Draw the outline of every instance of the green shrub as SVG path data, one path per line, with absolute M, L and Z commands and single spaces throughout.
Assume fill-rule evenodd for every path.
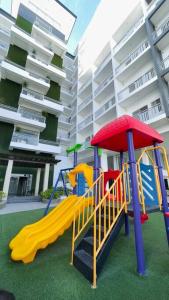
M 40 195 L 42 199 L 42 201 L 47 199 L 47 200 L 49 199 L 51 194 L 53 191 L 53 187 L 52 187 L 47 190 L 40 193 Z M 53 199 L 57 199 L 62 196 L 66 194 L 65 193 L 63 187 L 58 187 L 55 192 L 54 195 Z M 71 189 L 67 189 L 69 196 L 72 192 L 72 190 Z
M 0 191 L 0 201 L 2 201 L 6 194 L 2 191 Z

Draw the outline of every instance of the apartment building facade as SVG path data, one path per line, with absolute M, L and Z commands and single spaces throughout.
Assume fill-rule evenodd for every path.
M 0 14 L 1 27 L 0 28 L 0 102 L 0 129 L 1 133 L 0 144 L 0 190 L 4 191 L 6 200 L 8 195 L 15 196 L 38 195 L 40 191 L 44 190 L 53 185 L 53 178 L 54 166 L 60 161 L 59 156 L 68 142 L 68 137 L 65 132 L 70 124 L 69 120 L 71 111 L 68 94 L 70 89 L 71 79 L 71 65 L 74 58 L 67 53 L 67 42 L 76 19 L 75 15 L 58 1 L 53 0 L 45 1 L 37 1 L 21 0 L 23 1 L 14 0 L 12 3 L 12 11 L 10 15 L 1 9 Z
M 73 103 L 71 122 L 71 142 L 84 143 L 87 147 L 93 134 L 94 134 L 104 125 L 108 122 L 124 114 L 129 114 L 150 125 L 157 129 L 165 137 L 165 145 L 169 154 L 169 89 L 168 87 L 169 79 L 169 0 L 134 1 L 128 5 L 130 1 L 126 1 L 126 10 L 124 14 L 116 27 L 117 20 L 112 21 L 115 14 L 120 15 L 120 2 L 118 12 L 114 6 L 114 13 L 108 5 L 114 5 L 102 0 L 94 16 L 78 46 L 74 62 Z M 119 158 L 115 153 L 104 152 L 102 156 L 102 166 L 105 170 L 109 167 L 119 168 Z M 79 161 L 84 161 L 93 164 L 93 150 L 84 148 L 79 153 Z

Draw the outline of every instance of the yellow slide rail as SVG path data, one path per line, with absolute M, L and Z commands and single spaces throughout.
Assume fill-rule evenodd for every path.
M 71 264 L 73 264 L 73 256 L 75 247 L 75 243 L 77 240 L 84 232 L 87 228 L 87 226 L 92 220 L 94 225 L 93 240 L 93 286 L 95 289 L 96 285 L 97 276 L 96 263 L 97 257 L 111 231 L 122 211 L 125 211 L 127 214 L 127 206 L 130 202 L 129 174 L 128 169 L 128 165 L 124 163 L 123 169 L 112 185 L 107 191 L 104 196 L 104 176 L 103 172 L 93 184 L 91 188 L 83 195 L 79 201 L 83 201 L 83 199 L 93 197 L 93 205 L 89 204 L 89 206 L 84 206 L 84 209 L 75 212 L 73 225 L 72 246 L 72 251 Z M 95 204 L 95 195 L 97 195 L 97 204 Z

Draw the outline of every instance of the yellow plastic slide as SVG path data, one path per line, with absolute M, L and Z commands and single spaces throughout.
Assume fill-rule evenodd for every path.
M 16 261 L 22 261 L 25 263 L 29 263 L 33 261 L 38 250 L 46 248 L 48 245 L 56 241 L 58 237 L 62 235 L 64 231 L 68 229 L 72 223 L 74 216 L 75 211 L 81 209 L 85 205 L 84 201 L 90 201 L 81 197 L 82 201 L 79 201 L 80 197 L 75 196 L 77 195 L 73 195 L 68 197 L 64 200 L 46 216 L 39 221 L 33 224 L 25 226 L 16 236 L 15 238 L 11 240 L 9 246 L 12 251 L 11 254 L 11 258 Z M 92 206 L 93 200 L 91 197 L 90 202 Z

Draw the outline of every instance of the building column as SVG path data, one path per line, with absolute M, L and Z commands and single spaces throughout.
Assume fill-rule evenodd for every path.
M 8 163 L 5 176 L 3 187 L 3 191 L 5 194 L 5 196 L 3 200 L 7 200 L 9 188 L 11 175 L 13 166 L 13 160 L 8 160 Z
M 48 188 L 49 174 L 50 169 L 50 165 L 51 164 L 47 163 L 45 165 L 44 175 L 43 186 L 43 191 L 47 190 Z
M 36 176 L 35 191 L 35 196 L 38 196 L 39 194 L 39 188 L 40 182 L 41 168 L 39 168 L 38 167 Z
M 108 161 L 107 154 L 103 151 L 102 150 L 101 161 L 101 167 L 103 171 L 108 171 Z

